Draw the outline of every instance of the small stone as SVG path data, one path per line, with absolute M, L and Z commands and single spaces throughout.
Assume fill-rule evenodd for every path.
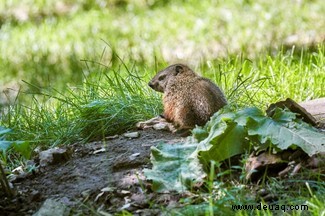
M 165 123 L 158 123 L 154 125 L 153 124 L 153 129 L 158 130 L 167 130 L 168 132 L 169 128 L 168 125 Z
M 18 175 L 25 173 L 22 166 L 20 166 L 12 170 L 12 173 Z
M 70 210 L 72 209 L 69 208 L 61 202 L 53 199 L 47 199 L 43 204 L 41 207 L 33 216 L 45 216 L 52 215 L 63 216 L 67 216 L 70 214 Z
M 106 188 L 102 188 L 101 191 L 104 192 L 113 192 L 114 190 L 114 188 L 110 187 L 104 187 Z
M 140 136 L 139 132 L 130 132 L 128 133 L 124 133 L 123 136 L 127 138 L 138 138 Z
M 122 211 L 122 210 L 126 210 L 131 207 L 131 204 L 129 203 L 124 204 L 119 210 Z
M 136 127 L 139 129 L 143 129 L 150 128 L 154 125 L 162 121 L 166 121 L 166 120 L 159 116 L 158 116 L 156 117 L 155 117 L 146 121 L 140 122 L 139 121 L 136 125 Z
M 106 149 L 105 148 L 101 148 L 101 149 L 96 150 L 92 153 L 94 154 L 103 153 L 101 152 L 106 152 Z
M 129 156 L 130 161 L 131 160 L 136 160 L 134 159 L 140 155 L 140 153 L 139 153 L 135 153 Z
M 108 136 L 104 138 L 107 140 L 115 139 L 119 137 L 119 135 L 114 135 L 112 136 Z
M 70 158 L 71 154 L 67 149 L 56 148 L 52 148 L 41 152 L 39 154 L 40 164 L 42 167 L 46 166 L 50 164 L 56 164 L 60 163 L 65 162 Z
M 121 194 L 131 194 L 131 192 L 126 190 L 121 190 Z

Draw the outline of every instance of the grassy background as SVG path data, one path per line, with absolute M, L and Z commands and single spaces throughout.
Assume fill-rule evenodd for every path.
M 289 97 L 299 102 L 325 96 L 325 22 L 324 18 L 325 2 L 321 0 L 263 1 L 237 0 L 203 1 L 185 0 L 169 1 L 147 0 L 79 0 L 75 1 L 67 0 L 14 0 L 8 1 L 0 0 L 0 109 L 0 125 L 14 130 L 7 139 L 28 141 L 34 146 L 45 148 L 82 141 L 97 140 L 132 129 L 137 121 L 147 119 L 162 113 L 161 95 L 148 88 L 147 83 L 156 72 L 169 64 L 177 62 L 187 63 L 200 74 L 211 79 L 223 89 L 229 101 L 240 106 L 257 106 L 265 110 L 270 103 Z M 288 191 L 284 188 L 285 182 L 272 181 L 268 186 L 279 193 L 285 191 L 289 194 L 281 202 L 294 203 L 306 197 L 314 206 L 313 211 L 317 216 L 325 206 L 318 200 L 324 200 L 324 186 L 320 181 L 313 184 L 317 191 L 315 197 L 306 188 L 301 191 Z M 240 190 L 232 185 L 229 190 L 230 195 L 220 200 L 221 206 L 228 199 L 234 199 L 235 204 L 245 203 L 247 191 Z M 6 158 L 7 164 L 13 167 L 22 161 L 9 151 L 1 158 Z M 7 107 L 7 97 L 16 104 Z M 238 197 L 234 197 L 239 191 L 243 194 Z M 246 215 L 245 211 L 238 214 Z
M 130 129 L 135 121 L 157 115 L 161 110 L 160 96 L 149 89 L 146 84 L 156 72 L 171 63 L 183 62 L 188 64 L 199 73 L 215 81 L 225 92 L 229 100 L 243 106 L 255 105 L 264 109 L 271 103 L 289 96 L 297 102 L 324 96 L 325 81 L 324 68 L 324 36 L 325 22 L 322 17 L 325 6 L 324 1 L 245 1 L 241 0 L 225 1 L 167 1 L 143 0 L 129 1 L 125 0 L 91 1 L 84 0 L 70 1 L 13 0 L 0 2 L 0 48 L 1 52 L 0 59 L 0 106 L 7 103 L 7 98 L 14 102 L 18 93 L 21 104 L 10 108 L 10 113 L 1 119 L 1 124 L 17 130 L 17 137 L 40 144 L 53 145 L 112 134 Z M 138 108 L 139 112 L 132 121 L 127 121 L 124 115 L 131 104 L 129 99 L 138 97 L 136 106 L 149 106 L 144 109 Z M 82 128 L 92 128 L 86 125 L 98 121 L 99 117 L 103 118 L 104 125 L 102 129 L 88 132 L 89 136 L 81 134 Z M 114 118 L 117 123 L 113 123 L 106 118 Z
M 30 101 L 19 103 L 4 110 L 4 114 L 1 119 L 2 125 L 13 129 L 17 134 L 12 134 L 12 138 L 27 140 L 37 145 L 49 145 L 68 144 L 78 141 L 87 141 L 95 139 L 103 139 L 107 136 L 133 129 L 136 122 L 147 119 L 162 113 L 161 94 L 155 92 L 147 86 L 147 82 L 154 74 L 155 70 L 142 66 L 128 65 L 121 61 L 115 69 L 98 63 L 88 62 L 88 69 L 93 72 L 89 76 L 84 76 L 82 84 L 75 86 L 68 86 L 65 91 L 50 87 L 42 88 L 30 83 L 26 85 L 35 90 L 33 94 L 21 94 L 20 96 Z M 297 101 L 307 100 L 324 96 L 325 89 L 324 62 L 325 46 L 320 46 L 317 52 L 307 53 L 301 52 L 300 56 L 285 55 L 281 52 L 275 56 L 259 59 L 250 60 L 240 57 L 231 57 L 220 60 L 209 61 L 198 65 L 197 70 L 205 76 L 210 78 L 224 90 L 230 103 L 236 104 L 240 107 L 249 106 L 255 106 L 265 109 L 272 102 L 290 97 Z
M 222 1 L 209 1 L 179 0 L 175 1 L 139 0 L 132 1 L 124 0 L 102 0 L 94 1 L 84 0 L 72 1 L 66 0 L 56 1 L 26 0 L 20 1 L 16 0 L 6 1 L 2 0 L 0 5 L 1 45 L 0 65 L 1 86 L 10 87 L 15 83 L 24 80 L 45 87 L 50 85 L 63 89 L 67 83 L 73 85 L 82 83 L 83 73 L 87 75 L 92 72 L 87 70 L 81 59 L 99 61 L 105 46 L 104 40 L 113 48 L 107 51 L 103 61 L 110 65 L 116 63 L 112 58 L 113 52 L 118 52 L 122 59 L 127 62 L 136 62 L 139 67 L 147 67 L 152 70 L 156 63 L 166 62 L 170 63 L 180 61 L 189 63 L 192 67 L 196 67 L 200 64 L 222 57 L 242 55 L 246 58 L 260 57 L 267 53 L 275 54 L 282 47 L 291 49 L 292 44 L 299 48 L 310 47 L 314 48 L 316 44 L 324 41 L 325 22 L 322 15 L 325 10 L 325 2 L 320 0 L 304 1 L 254 1 L 244 0 Z

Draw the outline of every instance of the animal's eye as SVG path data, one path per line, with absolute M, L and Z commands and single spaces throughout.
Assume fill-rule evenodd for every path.
M 160 81 L 165 79 L 166 77 L 166 75 L 162 75 L 157 79 Z

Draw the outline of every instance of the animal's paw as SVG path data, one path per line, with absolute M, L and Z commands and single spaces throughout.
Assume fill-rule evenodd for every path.
M 138 129 L 145 129 L 152 128 L 156 130 L 163 130 L 167 131 L 176 132 L 176 129 L 172 123 L 165 121 L 167 120 L 160 116 L 156 116 L 158 117 L 155 117 L 146 121 L 140 122 L 137 123 L 136 126 Z

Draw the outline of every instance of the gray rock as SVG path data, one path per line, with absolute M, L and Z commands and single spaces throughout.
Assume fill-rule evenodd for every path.
M 51 199 L 47 199 L 43 204 L 39 210 L 35 213 L 34 212 L 33 216 L 54 216 L 52 215 L 59 216 L 68 216 L 70 212 L 70 208 L 59 201 Z
M 40 152 L 39 154 L 40 164 L 42 167 L 46 166 L 50 164 L 56 164 L 60 163 L 65 162 L 70 159 L 71 153 L 66 149 L 57 148 L 53 148 Z
M 127 138 L 138 138 L 140 136 L 139 132 L 130 132 L 128 133 L 124 133 L 123 136 Z
M 158 123 L 154 125 L 153 124 L 153 128 L 156 130 L 164 130 L 168 131 L 169 130 L 168 123 L 164 122 L 160 122 L 162 123 Z

